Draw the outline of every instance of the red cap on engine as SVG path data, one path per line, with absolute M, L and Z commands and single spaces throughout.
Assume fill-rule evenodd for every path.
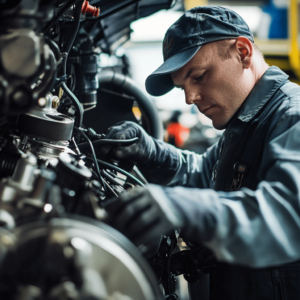
M 88 1 L 84 1 L 83 6 L 82 4 L 82 9 L 81 11 L 83 14 L 88 13 L 92 14 L 92 17 L 98 17 L 100 12 L 100 8 L 97 8 L 91 5 L 90 5 Z

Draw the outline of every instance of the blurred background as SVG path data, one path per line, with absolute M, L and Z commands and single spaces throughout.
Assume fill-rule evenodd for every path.
M 298 0 L 232 1 L 200 0 L 184 0 L 175 2 L 173 8 L 169 10 L 162 10 L 150 16 L 131 23 L 131 39 L 116 50 L 116 56 L 110 56 L 101 53 L 101 67 L 117 67 L 120 58 L 125 59 L 128 67 L 126 71 L 145 93 L 145 80 L 163 61 L 161 46 L 166 31 L 186 10 L 196 6 L 209 5 L 219 5 L 228 7 L 240 14 L 248 24 L 255 38 L 255 42 L 258 44 L 270 66 L 275 65 L 279 67 L 289 75 L 291 81 L 298 82 L 300 73 L 299 69 L 300 65 L 299 59 L 298 40 L 299 15 Z M 161 97 L 152 97 L 164 125 L 164 139 L 178 147 L 202 153 L 211 145 L 216 142 L 222 133 L 213 128 L 210 120 L 198 112 L 197 107 L 185 105 L 184 91 L 175 89 Z

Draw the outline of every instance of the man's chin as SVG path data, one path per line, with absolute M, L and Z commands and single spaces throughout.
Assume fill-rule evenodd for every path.
M 214 128 L 218 130 L 222 130 L 226 129 L 229 122 L 220 122 L 212 120 L 212 124 Z

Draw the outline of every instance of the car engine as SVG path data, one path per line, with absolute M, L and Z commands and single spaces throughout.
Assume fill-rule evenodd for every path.
M 148 183 L 136 166 L 99 155 L 97 145 L 118 143 L 123 145 L 131 143 L 135 140 L 117 141 L 105 139 L 105 130 L 118 121 L 131 120 L 142 125 L 150 135 L 161 139 L 162 130 L 155 107 L 146 95 L 142 92 L 128 75 L 129 70 L 125 55 L 117 58 L 120 63 L 115 68 L 99 68 L 100 52 L 115 56 L 115 49 L 130 38 L 130 22 L 175 5 L 171 0 L 94 0 L 90 1 L 76 0 L 1 0 L 0 5 L 0 211 L 0 299 L 13 300 L 51 300 L 76 299 L 143 300 L 164 299 L 155 274 L 167 261 L 162 259 L 160 266 L 153 270 L 142 253 L 124 236 L 105 223 L 106 215 L 103 203 L 125 191 Z M 167 248 L 174 245 L 172 238 L 164 236 L 163 240 Z M 141 119 L 136 118 L 131 110 L 134 105 L 141 113 Z M 175 296 L 165 290 L 172 300 Z

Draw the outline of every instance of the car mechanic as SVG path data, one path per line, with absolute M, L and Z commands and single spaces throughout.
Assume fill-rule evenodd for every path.
M 100 150 L 104 154 L 111 151 L 117 159 L 126 159 L 135 162 L 151 184 L 144 188 L 137 188 L 123 194 L 107 207 L 112 225 L 131 239 L 137 245 L 141 245 L 174 228 L 181 228 L 183 238 L 203 244 L 214 252 L 219 262 L 216 272 L 210 273 L 210 300 L 228 299 L 300 299 L 300 87 L 288 80 L 288 76 L 275 66 L 269 67 L 255 43 L 249 27 L 241 17 L 230 9 L 217 6 L 203 6 L 186 11 L 168 30 L 163 41 L 164 63 L 146 79 L 146 89 L 152 96 L 161 96 L 176 87 L 184 90 L 187 104 L 195 104 L 202 113 L 211 119 L 214 127 L 225 130 L 220 140 L 202 155 L 179 149 L 151 137 L 136 123 L 127 122 L 111 127 L 106 138 L 123 139 L 139 137 L 139 141 L 130 146 L 112 148 L 104 145 Z

